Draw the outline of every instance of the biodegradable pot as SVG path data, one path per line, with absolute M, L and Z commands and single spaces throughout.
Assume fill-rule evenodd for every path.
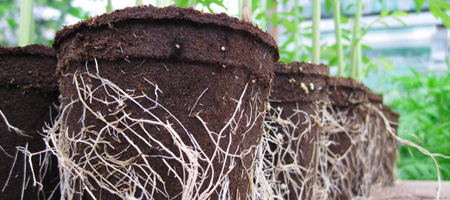
M 8 120 L 9 124 L 25 132 L 26 136 L 21 135 L 8 128 L 4 120 L 0 117 L 0 144 L 1 148 L 0 155 L 0 169 L 1 173 L 0 180 L 1 187 L 4 188 L 0 192 L 0 199 L 20 199 L 22 195 L 26 199 L 48 198 L 51 192 L 55 188 L 58 181 L 58 174 L 57 163 L 54 159 L 49 164 L 49 169 L 45 173 L 40 169 L 48 166 L 41 163 L 44 156 L 34 156 L 32 161 L 37 178 L 42 178 L 45 174 L 45 179 L 43 180 L 44 192 L 33 186 L 32 172 L 27 159 L 24 164 L 24 152 L 18 151 L 18 147 L 28 147 L 28 151 L 33 153 L 45 150 L 46 146 L 41 135 L 44 125 L 51 122 L 51 110 L 58 99 L 58 94 L 57 83 L 55 75 L 56 67 L 56 58 L 52 48 L 40 45 L 30 45 L 25 47 L 0 47 L 0 109 Z M 52 114 L 56 113 L 54 109 Z
M 379 148 L 385 146 L 388 135 L 386 135 L 386 127 L 380 115 L 375 111 L 369 108 L 367 111 L 368 118 L 368 122 L 365 123 L 369 125 L 369 132 L 368 139 L 365 144 L 367 147 L 367 153 L 369 161 L 368 166 L 370 174 L 366 175 L 370 180 L 366 182 L 371 185 L 383 181 L 382 171 L 381 166 L 383 164 L 382 159 L 384 155 L 385 148 Z M 368 100 L 369 104 L 380 111 L 385 115 L 386 114 L 382 111 L 383 105 L 383 96 L 378 94 L 368 93 Z
M 279 182 L 287 185 L 288 192 L 284 198 L 293 200 L 296 199 L 311 199 L 313 194 L 314 178 L 316 171 L 316 164 L 317 150 L 316 145 L 319 132 L 321 115 L 321 110 L 324 106 L 324 102 L 328 101 L 328 96 L 326 88 L 326 80 L 329 76 L 329 68 L 324 65 L 316 65 L 296 62 L 284 64 L 280 62 L 276 64 L 274 80 L 269 100 L 270 105 L 273 109 L 266 118 L 271 126 L 277 127 L 270 132 L 276 138 L 282 139 L 281 143 L 283 148 L 282 152 L 278 153 L 283 157 L 272 158 L 275 162 L 279 160 L 282 163 L 274 163 L 275 166 L 287 165 L 291 165 L 295 164 L 301 166 L 301 173 L 295 172 L 273 173 L 280 174 L 276 178 Z M 273 119 L 280 118 L 286 121 L 290 121 L 290 124 L 282 124 Z M 293 155 L 285 152 L 295 152 Z M 290 178 L 285 177 L 287 174 Z M 283 137 L 276 137 L 279 135 Z
M 108 145 L 93 147 L 82 143 L 71 143 L 76 151 L 64 155 L 77 165 L 85 163 L 87 155 L 93 149 L 99 154 L 117 155 L 116 160 L 128 161 L 121 170 L 134 170 L 140 181 L 149 183 L 142 189 L 120 182 L 127 178 L 105 165 L 106 161 L 93 157 L 85 168 L 92 187 L 84 185 L 70 185 L 86 198 L 90 198 L 86 191 L 90 189 L 96 198 L 123 198 L 127 195 L 158 199 L 181 199 L 187 189 L 174 175 L 184 176 L 188 174 L 177 159 L 189 160 L 186 154 L 182 153 L 177 145 L 181 141 L 198 154 L 205 153 L 209 159 L 215 156 L 211 166 L 204 159 L 199 161 L 199 167 L 209 173 L 193 175 L 197 180 L 191 184 L 203 181 L 208 184 L 198 185 L 193 193 L 202 193 L 211 182 L 220 184 L 206 198 L 217 199 L 219 195 L 232 199 L 246 199 L 251 191 L 249 187 L 253 177 L 248 173 L 253 167 L 256 147 L 261 138 L 264 103 L 268 96 L 275 61 L 279 58 L 277 46 L 271 36 L 250 24 L 224 15 L 203 14 L 191 8 L 185 9 L 175 7 L 159 8 L 148 6 L 140 6 L 116 11 L 112 13 L 89 19 L 63 29 L 57 33 L 54 46 L 58 54 L 58 68 L 61 75 L 60 84 L 62 107 L 68 111 L 62 116 L 67 119 L 63 126 L 69 137 L 79 136 L 80 140 L 88 141 L 93 138 Z M 102 86 L 99 77 L 109 81 L 131 96 L 136 95 L 135 99 L 118 95 Z M 164 126 L 145 123 L 138 119 L 159 121 L 155 118 L 168 123 L 179 136 L 180 140 L 175 141 Z M 107 191 L 108 185 L 100 185 L 92 179 L 103 177 L 120 191 L 115 193 Z M 214 153 L 218 146 L 211 138 L 216 139 L 222 129 L 220 147 L 231 155 L 225 154 L 221 151 Z M 84 99 L 86 93 L 77 93 L 78 87 L 96 89 L 89 95 L 93 97 Z M 79 198 L 79 194 L 69 195 L 63 191 L 67 198 Z M 105 127 L 111 128 L 111 132 L 103 132 Z M 117 125 L 104 124 L 115 120 Z M 219 180 L 221 172 L 228 172 L 223 177 Z M 114 97 L 122 98 L 120 105 Z M 220 193 L 226 185 L 228 191 Z M 192 138 L 196 138 L 197 144 L 192 143 Z M 113 102 L 106 105 L 102 100 Z M 206 132 L 205 123 L 211 132 Z M 239 159 L 232 155 L 243 155 Z M 102 118 L 94 113 L 101 113 Z M 134 123 L 143 125 L 130 126 Z M 176 153 L 170 155 L 168 150 Z
M 340 157 L 345 155 L 346 159 L 341 159 L 343 170 L 339 173 L 334 175 L 333 179 L 339 180 L 337 186 L 340 192 L 335 193 L 336 199 L 350 199 L 355 194 L 360 193 L 359 188 L 359 181 L 355 175 L 362 172 L 354 166 L 357 164 L 356 156 L 359 140 L 359 135 L 361 135 L 358 129 L 364 122 L 366 112 L 358 107 L 360 105 L 368 102 L 368 88 L 365 86 L 352 79 L 332 77 L 328 79 L 327 86 L 332 110 L 336 113 L 346 113 L 344 117 L 348 119 L 340 125 L 347 128 L 347 133 L 341 132 L 328 133 L 330 141 L 334 142 L 329 148 L 333 155 Z M 351 143 L 353 138 L 355 143 Z
M 384 172 L 386 178 L 385 179 L 382 183 L 382 185 L 389 186 L 393 185 L 395 180 L 394 177 L 396 163 L 397 157 L 397 145 L 396 140 L 391 134 L 391 133 L 386 132 L 387 137 L 386 138 L 386 147 L 384 152 L 385 156 L 384 156 L 382 168 Z M 397 135 L 399 119 L 399 114 L 392 111 L 391 107 L 385 106 L 383 106 L 382 109 L 383 113 L 388 120 L 391 128 L 395 135 Z

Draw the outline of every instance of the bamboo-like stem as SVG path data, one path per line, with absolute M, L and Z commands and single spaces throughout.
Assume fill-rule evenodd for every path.
M 242 14 L 241 18 L 242 20 L 247 22 L 251 22 L 252 8 L 252 0 L 245 0 L 243 1 L 242 10 Z
M 362 66 L 358 65 L 359 61 L 361 55 L 358 54 L 358 46 L 360 42 L 360 37 L 359 33 L 360 29 L 360 25 L 362 6 L 362 0 L 357 0 L 356 5 L 356 10 L 354 22 L 353 33 L 352 37 L 351 54 L 350 76 L 350 77 L 360 82 L 361 81 L 358 74 L 360 70 L 359 68 Z
M 141 6 L 143 4 L 142 1 L 143 0 L 136 0 L 135 6 L 136 5 L 137 6 Z
M 335 28 L 336 46 L 337 60 L 338 72 L 337 76 L 341 77 L 344 76 L 344 71 L 343 52 L 342 39 L 341 41 L 342 36 L 340 24 L 341 18 L 340 8 L 341 0 L 334 0 L 332 1 L 334 20 Z
M 269 29 L 271 32 L 271 34 L 275 41 L 278 42 L 278 26 L 277 24 L 269 23 Z M 277 10 L 277 6 L 274 6 L 270 11 L 272 19 L 274 14 L 278 12 Z M 271 1 L 275 2 L 278 0 L 272 0 Z
M 111 0 L 107 0 L 106 11 L 107 13 L 111 13 L 113 9 L 112 8 L 112 4 Z
M 357 48 L 357 53 L 358 51 L 357 58 L 357 76 L 356 80 L 360 82 L 362 82 L 364 75 L 363 76 L 362 61 L 362 52 L 361 41 L 359 40 Z
M 298 7 L 299 5 L 297 0 L 294 0 L 294 8 L 293 6 L 294 12 L 294 27 L 295 25 L 294 34 L 294 54 L 293 61 L 300 61 L 300 30 L 299 21 L 300 15 Z
M 34 24 L 33 5 L 33 0 L 22 0 L 20 12 L 19 34 L 19 36 L 18 46 L 25 46 L 33 43 L 34 37 L 34 28 L 33 22 Z
M 313 31 L 313 35 L 312 37 L 313 41 L 312 48 L 312 63 L 315 64 L 320 64 L 320 27 L 321 9 L 320 0 L 313 0 L 313 14 L 312 19 L 313 23 L 312 27 Z

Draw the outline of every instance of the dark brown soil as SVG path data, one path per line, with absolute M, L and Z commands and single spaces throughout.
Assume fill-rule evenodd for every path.
M 59 72 L 68 76 L 61 76 L 61 91 L 63 107 L 69 104 L 72 98 L 77 97 L 73 80 L 73 72 L 84 73 L 87 69 L 92 72 L 96 70 L 92 61 L 95 57 L 98 62 L 99 75 L 118 85 L 120 88 L 133 90 L 139 94 L 144 93 L 155 100 L 155 87 L 149 84 L 144 78 L 157 85 L 162 92 L 158 94 L 158 102 L 173 114 L 195 138 L 209 157 L 215 148 L 199 120 L 195 118 L 196 114 L 206 121 L 209 129 L 218 132 L 231 117 L 236 107 L 236 101 L 244 91 L 245 85 L 249 84 L 242 102 L 243 116 L 251 116 L 250 109 L 252 102 L 258 102 L 253 111 L 264 112 L 264 100 L 268 97 L 269 85 L 273 71 L 274 63 L 279 57 L 277 48 L 272 38 L 266 33 L 248 23 L 242 22 L 222 14 L 218 15 L 204 14 L 194 10 L 171 7 L 161 9 L 150 6 L 142 6 L 115 11 L 111 14 L 92 18 L 64 29 L 57 33 L 54 46 L 58 53 L 58 64 Z M 261 135 L 262 115 L 258 115 L 256 126 L 246 127 L 247 118 L 239 121 L 236 137 L 227 131 L 221 147 L 225 149 L 228 142 L 232 137 L 231 153 L 239 147 L 239 153 L 259 143 Z M 154 194 L 153 199 L 182 199 L 178 194 L 182 191 L 182 187 L 164 165 L 161 158 L 153 155 L 168 155 L 156 145 L 154 149 L 144 149 L 143 153 L 150 156 L 145 158 L 166 182 L 168 197 L 164 197 L 159 191 Z M 253 164 L 252 153 L 236 163 L 235 167 L 229 175 L 231 199 L 245 199 L 251 179 L 244 174 L 243 170 Z M 78 122 L 83 113 L 81 103 L 74 103 L 66 124 L 71 134 L 79 133 L 83 125 Z M 174 152 L 179 152 L 167 132 L 154 126 L 145 127 L 152 136 L 157 138 Z M 161 119 L 170 121 L 183 140 L 189 144 L 189 139 L 181 127 L 161 108 L 155 108 L 150 111 Z M 124 110 L 132 117 L 138 119 L 154 119 L 127 99 Z M 107 151 L 114 154 L 130 146 L 125 142 L 117 142 L 110 136 L 104 140 L 112 142 L 115 148 L 96 149 L 101 152 Z M 86 114 L 84 126 L 93 126 L 92 130 L 98 131 L 106 125 L 91 114 Z M 117 108 L 117 104 L 105 105 L 95 101 L 88 105 L 97 112 L 108 113 Z M 95 196 L 102 199 L 113 199 L 118 198 L 96 185 L 92 186 L 98 190 L 94 191 Z M 119 158 L 126 159 L 136 156 L 137 152 L 131 148 Z M 124 131 L 139 147 L 147 146 L 131 133 Z M 177 169 L 177 173 L 183 173 L 181 167 L 177 162 L 167 159 L 166 161 Z M 95 88 L 99 82 L 83 75 L 84 79 Z M 140 104 L 147 108 L 154 106 L 152 102 L 139 100 Z M 120 175 L 114 174 L 109 181 L 116 182 Z M 99 98 L 104 98 L 104 89 L 99 88 Z M 108 173 L 104 167 L 98 166 L 97 170 L 103 173 Z M 228 163 L 220 163 L 216 160 L 213 166 L 218 167 Z M 218 194 L 213 192 L 211 199 L 216 199 Z M 111 120 L 118 116 L 110 116 L 105 119 Z M 197 106 L 191 111 L 198 98 Z M 85 68 L 86 61 L 91 62 Z M 212 174 L 207 174 L 208 181 Z M 247 135 L 242 134 L 249 129 Z M 79 144 L 81 150 L 84 146 Z
M 368 88 L 365 86 L 352 79 L 335 77 L 330 77 L 328 80 L 328 90 L 330 94 L 330 98 L 331 104 L 335 106 L 344 107 L 360 104 L 368 101 Z
M 33 181 L 28 162 L 24 163 L 24 158 L 23 154 L 17 151 L 17 147 L 25 147 L 28 143 L 28 150 L 31 152 L 37 152 L 45 149 L 45 144 L 41 135 L 44 124 L 52 122 L 50 114 L 52 109 L 53 115 L 56 114 L 54 107 L 57 101 L 58 95 L 57 82 L 55 78 L 56 64 L 56 56 L 51 48 L 39 45 L 31 45 L 22 48 L 18 47 L 12 48 L 0 47 L 0 109 L 6 116 L 10 124 L 24 131 L 29 137 L 21 136 L 12 131 L 9 131 L 2 118 L 0 121 L 0 132 L 1 134 L 0 145 L 5 151 L 0 152 L 0 187 L 1 185 L 0 199 L 20 199 L 22 194 L 22 186 L 24 179 L 23 173 L 25 168 L 24 164 L 27 166 L 26 175 L 26 188 L 24 192 L 24 199 L 38 199 L 47 198 L 58 182 L 58 176 L 57 161 L 53 159 L 50 167 L 47 172 L 44 181 L 44 192 L 38 190 L 38 187 L 33 187 Z M 45 167 L 40 165 L 38 156 L 33 158 L 34 171 L 39 174 L 39 167 Z M 9 183 L 7 180 L 14 164 Z M 17 152 L 17 161 L 14 163 L 14 158 Z
M 346 118 L 348 119 L 345 124 L 340 125 L 347 127 L 350 137 L 356 138 L 354 134 L 358 135 L 358 129 L 364 122 L 366 112 L 358 107 L 358 105 L 368 102 L 368 88 L 362 84 L 352 79 L 346 78 L 330 77 L 327 82 L 331 106 L 334 112 L 341 112 L 346 113 Z M 347 152 L 346 158 L 342 161 L 344 166 L 347 166 L 348 171 L 342 172 L 345 174 L 335 174 L 333 178 L 342 179 L 342 185 L 338 185 L 342 193 L 337 194 L 337 199 L 350 199 L 355 194 L 359 193 L 358 189 L 359 185 L 357 175 L 363 173 L 358 169 L 356 169 L 356 154 L 357 146 L 351 142 L 351 140 L 345 132 L 336 132 L 328 135 L 330 136 L 329 140 L 335 142 L 335 144 L 330 146 L 329 148 L 332 153 L 338 156 L 342 156 Z M 350 190 L 345 190 L 346 188 Z
M 311 176 L 306 178 L 307 170 L 312 176 L 315 173 L 317 152 L 315 147 L 318 135 L 320 125 L 318 120 L 321 116 L 319 110 L 322 108 L 323 104 L 328 98 L 326 87 L 326 80 L 329 75 L 329 68 L 324 65 L 315 65 L 307 63 L 301 63 L 295 62 L 286 64 L 280 62 L 276 64 L 274 81 L 269 99 L 271 106 L 278 110 L 282 110 L 280 117 L 283 119 L 289 119 L 296 125 L 295 132 L 291 126 L 285 127 L 292 135 L 285 137 L 286 141 L 287 137 L 296 138 L 301 138 L 299 143 L 293 140 L 291 144 L 285 141 L 284 148 L 290 148 L 287 146 L 291 145 L 291 149 L 298 151 L 298 157 L 294 158 L 290 156 L 282 158 L 284 164 L 288 164 L 293 163 L 295 159 L 305 168 L 300 175 L 293 173 L 290 175 L 299 185 L 305 187 L 301 196 L 298 190 L 293 189 L 292 183 L 287 185 L 290 191 L 289 199 L 311 199 L 314 180 Z M 309 128 L 309 123 L 305 115 L 296 111 L 303 111 L 307 114 L 311 121 L 311 129 L 302 135 L 305 130 Z M 279 126 L 279 131 L 283 131 L 280 124 L 274 123 L 271 126 Z M 279 181 L 283 181 L 285 177 L 281 176 Z M 277 115 L 272 110 L 271 116 Z M 270 133 L 274 135 L 280 133 Z M 273 158 L 275 161 L 279 158 Z

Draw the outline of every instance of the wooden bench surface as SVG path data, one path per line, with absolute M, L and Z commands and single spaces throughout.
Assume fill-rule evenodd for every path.
M 401 181 L 397 181 L 395 185 L 393 186 L 381 188 L 375 186 L 371 193 L 372 197 L 369 199 L 376 200 L 427 200 L 436 199 L 437 195 L 438 187 L 438 181 L 407 181 L 403 180 Z M 441 181 L 441 187 L 440 198 L 438 199 L 445 200 L 450 200 L 450 181 Z

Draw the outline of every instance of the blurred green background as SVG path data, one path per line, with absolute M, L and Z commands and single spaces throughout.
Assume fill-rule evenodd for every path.
M 443 0 L 363 0 L 362 31 L 364 35 L 362 39 L 364 83 L 371 88 L 372 92 L 384 94 L 384 102 L 400 114 L 399 136 L 412 141 L 435 153 L 450 155 L 450 81 L 448 55 L 449 57 L 449 36 L 450 18 L 447 13 L 450 9 L 449 1 Z M 273 35 L 279 44 L 283 61 L 311 61 L 311 0 L 253 0 L 252 5 L 253 23 Z M 36 0 L 34 4 L 35 30 L 35 43 L 47 45 L 52 45 L 54 34 L 65 25 L 70 25 L 91 16 L 95 16 L 106 12 L 107 0 Z M 422 179 L 433 180 L 437 179 L 436 167 L 430 158 L 407 146 L 399 146 L 398 177 L 402 179 Z M 330 66 L 332 74 L 337 74 L 333 15 L 331 7 L 334 0 L 322 0 L 321 38 L 322 62 Z M 0 0 L 0 44 L 4 46 L 17 46 L 20 0 Z M 206 12 L 226 12 L 232 16 L 239 16 L 242 0 L 179 0 L 171 1 L 165 0 L 162 4 L 173 4 L 185 7 L 194 4 L 196 9 Z M 354 0 L 342 0 L 340 4 L 342 15 L 341 24 L 343 31 L 342 39 L 344 43 L 345 65 L 348 66 L 350 54 L 351 27 L 355 10 Z M 450 181 L 450 160 L 438 158 L 442 178 Z M 136 4 L 134 0 L 110 0 L 113 10 Z M 149 1 L 143 0 L 144 4 L 161 5 L 161 1 Z

